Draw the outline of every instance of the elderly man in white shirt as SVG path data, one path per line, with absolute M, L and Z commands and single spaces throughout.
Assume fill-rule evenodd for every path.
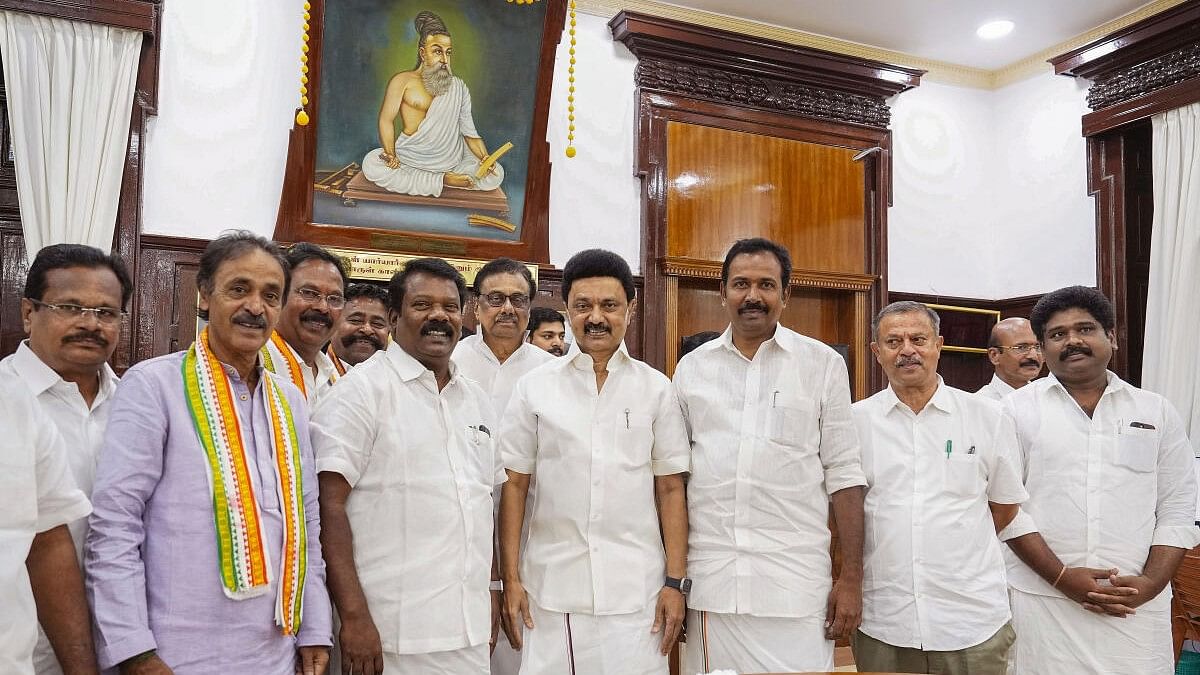
M 528 268 L 517 260 L 501 257 L 486 263 L 476 274 L 473 285 L 478 300 L 476 304 L 479 333 L 461 339 L 452 356 L 461 374 L 479 383 L 489 395 L 493 410 L 501 415 L 507 406 L 517 380 L 541 364 L 554 360 L 554 356 L 525 340 L 525 329 L 529 320 L 531 300 L 536 293 L 536 285 Z M 491 675 L 518 675 L 521 655 L 505 640 L 500 640 L 491 657 Z M 495 495 L 498 507 L 499 489 Z M 531 487 L 530 502 L 534 499 Z
M 975 392 L 979 395 L 998 401 L 1008 394 L 1026 385 L 1040 374 L 1044 361 L 1041 345 L 1034 334 L 1029 320 L 1018 317 L 1011 317 L 998 322 L 991 330 L 987 349 L 988 357 L 994 368 L 994 375 L 990 382 Z
M 311 408 L 339 377 L 339 367 L 324 349 L 333 336 L 346 302 L 344 292 L 349 282 L 345 261 L 322 247 L 308 242 L 299 242 L 289 248 L 286 256 L 290 269 L 289 297 L 282 310 L 276 330 L 261 351 L 264 367 L 269 371 L 288 378 L 304 395 Z
M 864 563 L 863 622 L 852 642 L 859 670 L 954 675 L 1005 675 L 1015 634 L 1011 625 L 1002 547 L 996 533 L 1011 521 L 1027 496 L 1019 473 L 1014 429 L 995 404 L 970 393 L 946 386 L 936 371 L 943 342 L 938 314 L 923 304 L 905 301 L 889 304 L 873 319 L 871 349 L 889 379 L 889 387 L 852 407 L 868 482 Z
M 764 238 L 737 241 L 725 256 L 720 293 L 731 323 L 720 337 L 701 345 L 679 362 L 673 383 L 686 419 L 691 441 L 692 471 L 688 486 L 690 532 L 689 563 L 693 583 L 683 667 L 687 674 L 727 668 L 741 672 L 833 670 L 833 640 L 850 636 L 860 617 L 864 477 L 850 411 L 849 379 L 844 359 L 831 348 L 778 324 L 789 296 L 790 256 L 785 248 Z M 841 543 L 842 564 L 837 585 L 831 581 L 829 506 L 831 500 Z
M 110 401 L 119 380 L 107 362 L 117 347 L 123 310 L 132 294 L 132 282 L 121 260 L 93 247 L 75 244 L 57 244 L 41 248 L 30 267 L 21 304 L 21 315 L 28 338 L 19 345 L 16 352 L 0 361 L 0 380 L 18 383 L 31 393 L 64 440 L 66 459 L 76 486 L 90 496 L 94 480 L 97 457 L 109 413 Z M 57 675 L 63 671 L 44 633 L 40 631 L 34 655 L 34 671 L 39 675 Z M 80 566 L 88 518 L 82 517 L 68 524 Z
M 322 538 L 331 594 L 340 619 L 338 638 L 342 673 L 420 673 L 424 675 L 486 675 L 489 671 L 489 644 L 494 643 L 499 620 L 499 593 L 489 591 L 493 568 L 493 488 L 505 479 L 493 446 L 495 423 L 487 395 L 475 382 L 462 376 L 449 358 L 459 335 L 466 286 L 460 274 L 442 259 L 412 260 L 389 282 L 393 341 L 385 352 L 356 366 L 338 384 L 338 396 L 323 397 L 314 410 L 312 432 L 320 483 Z
M 1019 637 L 1013 656 L 1013 675 L 1173 673 L 1169 583 L 1186 551 L 1200 543 L 1200 532 L 1194 524 L 1197 489 L 1192 450 L 1177 412 L 1162 396 L 1132 386 L 1107 370 L 1115 344 L 1113 306 L 1098 290 L 1077 286 L 1052 291 L 1037 302 L 1031 317 L 1034 331 L 1043 343 L 1050 375 L 1003 399 L 1003 412 L 1015 421 L 1029 502 L 1001 536 L 1011 547 L 1008 569 L 1014 625 Z
M 64 673 L 93 675 L 98 672 L 83 581 L 68 525 L 88 515 L 92 508 L 86 496 L 76 487 L 71 476 L 62 440 L 52 421 L 24 385 L 5 379 L 0 381 L 0 491 L 0 673 L 34 673 L 33 655 L 38 636 L 39 619 Z
M 668 378 L 628 354 L 622 340 L 635 304 L 633 279 L 627 263 L 613 252 L 594 249 L 575 254 L 564 267 L 562 287 L 576 341 L 569 354 L 522 377 L 504 415 L 500 436 L 501 452 L 508 472 L 501 503 L 501 560 L 505 599 L 505 628 L 511 643 L 522 651 L 521 675 L 662 675 L 668 672 L 668 658 L 683 620 L 687 556 L 687 515 L 683 476 L 689 467 L 688 445 L 682 417 Z M 521 542 L 530 478 L 539 481 L 526 541 Z

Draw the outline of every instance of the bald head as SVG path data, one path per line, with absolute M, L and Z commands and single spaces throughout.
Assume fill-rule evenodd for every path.
M 1043 364 L 1043 356 L 1028 319 L 1013 317 L 998 322 L 991 331 L 988 346 L 988 356 L 995 369 L 997 376 L 1015 388 L 1020 388 L 1039 375 Z

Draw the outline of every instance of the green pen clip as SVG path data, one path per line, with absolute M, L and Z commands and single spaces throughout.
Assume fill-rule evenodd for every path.
M 952 451 L 952 440 L 947 439 L 945 448 L 946 458 L 949 459 L 951 455 Z

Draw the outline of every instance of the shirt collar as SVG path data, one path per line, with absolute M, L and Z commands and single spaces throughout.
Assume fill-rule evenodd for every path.
M 590 355 L 582 352 L 578 346 L 578 341 L 574 341 L 568 353 L 563 357 L 577 369 L 592 372 L 594 363 Z M 617 350 L 609 360 L 606 368 L 610 373 L 620 369 L 629 363 L 632 359 L 628 352 L 626 344 L 622 341 Z
M 795 352 L 799 343 L 799 335 L 781 324 L 777 324 L 774 335 L 760 345 L 759 349 L 776 345 L 785 351 L 791 353 Z M 729 324 L 719 339 L 723 347 L 745 358 L 737 348 L 733 341 L 732 332 L 732 324 Z
M 1135 388 L 1123 380 L 1112 371 L 1106 371 L 1107 386 L 1101 397 L 1122 392 L 1127 392 Z M 1063 395 L 1070 396 L 1064 385 L 1057 378 L 1052 371 L 1045 378 L 1048 383 L 1047 387 L 1053 389 L 1058 389 Z
M 13 356 L 15 369 L 21 380 L 36 398 L 60 382 L 65 382 L 61 376 L 38 357 L 28 345 L 28 340 L 22 340 Z M 112 395 L 117 383 L 118 378 L 108 363 L 104 363 L 101 367 L 99 374 L 100 381 L 98 393 L 93 403 L 93 407 Z
M 932 407 L 953 416 L 957 409 L 956 401 L 940 375 L 938 375 L 938 383 L 934 393 L 930 400 L 926 405 L 926 408 Z M 890 383 L 882 392 L 882 400 L 885 410 L 885 414 L 895 409 L 900 409 L 912 413 L 911 409 L 899 399 Z
M 390 341 L 386 349 L 386 357 L 393 361 L 403 381 L 408 382 L 418 379 L 426 373 L 433 374 L 430 370 L 402 348 L 396 341 Z M 451 359 L 449 366 L 450 377 L 447 387 L 456 381 L 459 370 L 457 364 Z
M 1002 379 L 999 375 L 994 373 L 990 383 L 992 387 L 999 390 L 1003 395 L 1015 391 L 1015 388 L 1010 385 Z

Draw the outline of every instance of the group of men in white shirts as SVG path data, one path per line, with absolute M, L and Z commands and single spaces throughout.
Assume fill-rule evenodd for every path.
M 1185 551 L 1199 543 L 1191 447 L 1171 404 L 1106 371 L 1115 344 L 1113 306 L 1095 290 L 1072 286 L 1043 296 L 1028 322 L 1002 321 L 990 344 L 1000 383 L 1013 389 L 997 401 L 946 386 L 936 372 L 942 341 L 937 314 L 920 303 L 892 303 L 873 318 L 870 349 L 889 380 L 883 391 L 852 405 L 846 361 L 832 348 L 780 325 L 792 275 L 788 250 L 763 238 L 736 241 L 723 262 L 720 297 L 730 321 L 723 334 L 683 357 L 671 379 L 628 354 L 623 338 L 637 307 L 632 272 L 620 256 L 597 248 L 576 254 L 563 268 L 562 294 L 574 343 L 560 359 L 530 343 L 527 332 L 536 286 L 526 265 L 501 257 L 480 269 L 473 282 L 479 334 L 459 340 L 469 289 L 460 273 L 440 258 L 411 260 L 383 291 L 349 284 L 343 261 L 315 244 L 279 247 L 247 232 L 215 239 L 202 256 L 197 283 L 205 326 L 188 350 L 138 363 L 118 382 L 108 365 L 133 286 L 119 260 L 86 246 L 48 246 L 32 264 L 21 309 L 29 339 L 0 364 L 0 477 L 8 504 L 0 513 L 1 573 L 0 671 L 18 673 L 342 673 L 662 675 L 686 622 L 681 673 L 832 671 L 834 641 L 849 638 L 859 670 L 951 674 L 1166 673 L 1172 671 L 1168 584 Z M 829 553 L 832 519 L 842 555 L 836 571 Z M 1041 369 L 1043 353 L 1051 375 L 1027 384 Z

